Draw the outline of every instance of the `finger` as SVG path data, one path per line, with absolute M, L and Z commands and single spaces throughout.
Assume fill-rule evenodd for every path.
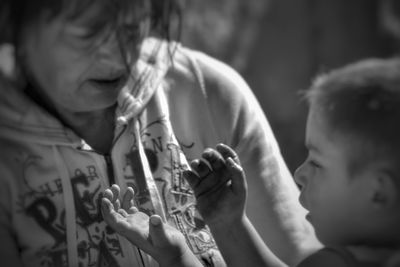
M 216 146 L 216 150 L 220 153 L 225 160 L 230 157 L 231 158 L 238 164 L 240 164 L 240 162 L 239 158 L 237 154 L 232 148 L 227 145 L 221 143 Z
M 103 197 L 109 199 L 110 203 L 112 203 L 114 210 L 118 211 L 120 208 L 120 202 L 118 198 L 115 196 L 118 196 L 119 192 L 119 187 L 117 186 L 118 190 L 117 188 L 112 186 L 111 189 L 106 189 L 104 192 Z
M 106 198 L 102 198 L 102 205 L 101 209 L 102 209 L 103 218 L 108 225 L 117 232 L 121 232 L 121 228 L 127 227 L 126 222 L 126 217 L 119 213 L 114 210 L 114 207 L 110 200 Z
M 114 207 L 110 200 L 107 198 L 102 198 L 101 205 L 101 209 L 103 216 L 104 220 L 111 226 L 115 225 L 118 220 L 118 216 L 122 216 L 114 210 Z
M 101 208 L 103 215 L 107 215 L 106 216 L 110 214 L 114 209 L 113 205 L 112 204 L 108 198 L 103 197 L 101 200 Z
M 111 190 L 113 194 L 113 198 L 111 202 L 113 203 L 114 202 L 118 199 L 119 199 L 120 191 L 120 189 L 118 185 L 114 184 L 113 184 L 110 189 Z
M 134 214 L 140 211 L 139 210 L 136 206 L 132 206 L 128 209 L 127 213 L 128 211 L 128 214 Z
M 231 178 L 232 176 L 231 185 L 232 191 L 236 194 L 246 194 L 247 189 L 247 185 L 245 175 L 242 167 L 238 164 L 231 158 L 230 157 L 226 160 L 228 169 L 231 173 Z
M 134 196 L 134 191 L 132 187 L 128 187 L 123 197 L 122 204 L 122 209 L 126 210 L 127 212 L 134 204 L 134 200 L 133 202 Z
M 190 166 L 194 172 L 195 171 L 198 175 L 200 177 L 201 177 L 205 176 L 211 172 L 212 170 L 211 166 L 205 159 L 201 158 L 202 159 L 197 159 L 193 160 L 190 164 Z
M 110 189 L 112 193 L 112 197 L 113 195 L 111 202 L 114 206 L 114 208 L 117 212 L 121 207 L 119 198 L 120 194 L 120 187 L 118 185 L 114 184 L 110 187 Z
M 200 181 L 200 179 L 198 175 L 195 171 L 187 170 L 185 171 L 183 171 L 182 174 L 183 176 L 189 184 L 194 191 L 197 185 Z
M 128 212 L 127 211 L 123 209 L 119 209 L 118 212 L 120 214 L 125 218 L 128 216 Z
M 208 148 L 202 153 L 202 157 L 210 164 L 212 170 L 217 171 L 225 167 L 225 161 L 221 154 L 217 151 L 213 149 L 209 148 Z
M 114 206 L 114 208 L 117 212 L 120 208 L 121 210 L 121 207 L 120 200 L 118 199 L 113 203 Z
M 169 243 L 168 238 L 168 236 L 166 232 L 165 226 L 160 216 L 156 215 L 152 215 L 149 220 L 149 233 L 152 240 L 154 246 L 157 247 L 161 247 L 165 244 Z
M 231 179 L 228 175 L 221 175 L 218 171 L 217 173 L 213 173 L 203 178 L 202 177 L 194 190 L 195 196 L 197 199 L 204 195 L 206 195 L 210 193 L 214 193 L 218 191 L 224 186 L 226 186 L 227 182 Z
M 112 202 L 113 196 L 113 194 L 111 190 L 110 189 L 106 189 L 103 194 L 103 197 L 109 199 L 110 201 L 111 202 Z

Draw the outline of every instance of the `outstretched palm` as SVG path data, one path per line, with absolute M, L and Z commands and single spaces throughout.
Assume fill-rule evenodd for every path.
M 167 263 L 172 262 L 186 253 L 188 249 L 185 245 L 185 238 L 178 230 L 162 222 L 161 218 L 157 214 L 150 217 L 146 214 L 139 211 L 133 204 L 134 192 L 130 187 L 125 194 L 122 201 L 122 209 L 120 203 L 119 198 L 120 190 L 118 186 L 114 185 L 110 189 L 107 189 L 102 200 L 102 209 L 103 217 L 107 224 L 119 234 L 127 238 L 133 244 L 151 256 L 159 262 Z

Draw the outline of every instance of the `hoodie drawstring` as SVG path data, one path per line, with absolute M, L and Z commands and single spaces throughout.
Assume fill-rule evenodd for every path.
M 146 190 L 150 196 L 151 205 L 155 213 L 162 218 L 165 223 L 166 221 L 166 217 L 165 212 L 163 206 L 163 202 L 159 194 L 158 189 L 151 171 L 149 163 L 147 159 L 141 139 L 140 132 L 140 125 L 139 121 L 136 117 L 134 120 L 134 127 L 136 143 L 139 154 L 140 162 L 135 162 L 142 165 L 142 173 L 135 173 L 135 177 L 137 175 L 138 179 L 145 179 Z
M 56 146 L 53 146 L 53 152 L 58 170 L 60 174 L 62 183 L 64 201 L 65 205 L 65 216 L 66 232 L 67 240 L 66 238 L 67 246 L 68 262 L 68 266 L 73 267 L 78 266 L 78 260 L 77 241 L 76 234 L 77 236 L 76 227 L 76 217 L 74 204 L 73 193 L 71 182 L 68 170 L 63 162 L 61 154 L 59 150 Z

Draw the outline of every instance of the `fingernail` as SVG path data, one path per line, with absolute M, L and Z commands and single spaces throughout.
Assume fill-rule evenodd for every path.
M 190 166 L 193 168 L 197 167 L 199 164 L 199 160 L 198 159 L 194 159 L 196 160 L 192 160 L 190 163 Z
M 227 164 L 230 166 L 234 166 L 235 164 L 234 160 L 230 157 L 229 156 L 226 160 Z
M 127 190 L 131 191 L 134 196 L 135 192 L 133 188 L 132 187 L 128 187 Z
M 161 218 L 158 216 L 151 216 L 150 219 L 150 223 L 154 226 L 159 226 L 161 223 Z
M 203 151 L 202 156 L 206 156 L 206 157 L 211 155 L 211 149 L 207 149 Z

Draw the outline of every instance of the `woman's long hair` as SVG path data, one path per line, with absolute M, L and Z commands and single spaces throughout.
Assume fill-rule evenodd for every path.
M 45 11 L 49 19 L 56 16 L 65 11 L 69 12 L 73 18 L 83 15 L 86 10 L 92 5 L 96 5 L 100 4 L 104 6 L 104 21 L 110 21 L 117 20 L 122 13 L 120 11 L 128 10 L 136 5 L 144 4 L 147 1 L 151 4 L 150 12 L 151 22 L 151 34 L 168 40 L 175 39 L 180 39 L 182 20 L 182 0 L 35 0 L 0 0 L 0 43 L 10 43 L 17 45 L 19 36 L 23 27 L 35 21 Z

